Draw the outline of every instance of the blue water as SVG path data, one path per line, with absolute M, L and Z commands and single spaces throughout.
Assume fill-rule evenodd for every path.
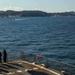
M 14 56 L 15 54 L 16 53 L 22 51 L 26 52 L 31 53 L 39 54 L 47 57 L 50 58 L 60 61 L 71 64 L 75 65 L 75 17 L 27 17 L 29 18 L 25 17 L 27 18 L 0 18 L 0 51 L 2 52 L 4 48 L 6 49 L 8 53 L 13 53 Z

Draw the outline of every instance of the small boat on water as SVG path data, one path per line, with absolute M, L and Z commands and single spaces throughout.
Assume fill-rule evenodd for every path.
M 75 66 L 67 64 L 62 63 L 58 61 L 48 58 L 38 55 L 25 53 L 24 52 L 20 52 L 22 53 L 19 53 L 18 57 L 16 53 L 14 56 L 11 56 L 15 58 L 14 59 L 9 56 L 9 53 L 8 56 L 8 60 L 9 61 L 5 62 L 0 63 L 0 75 L 75 75 Z

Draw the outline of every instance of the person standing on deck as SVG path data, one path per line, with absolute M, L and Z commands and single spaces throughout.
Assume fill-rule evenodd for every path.
M 5 49 L 4 48 L 3 55 L 3 62 L 7 62 L 7 53 Z
M 0 51 L 0 63 L 2 63 L 2 53 Z

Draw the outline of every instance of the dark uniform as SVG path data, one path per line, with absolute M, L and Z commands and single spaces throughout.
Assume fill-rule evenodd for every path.
M 2 53 L 0 51 L 0 64 L 2 61 Z
M 6 62 L 7 60 L 7 53 L 5 49 L 4 48 L 3 55 L 3 62 Z

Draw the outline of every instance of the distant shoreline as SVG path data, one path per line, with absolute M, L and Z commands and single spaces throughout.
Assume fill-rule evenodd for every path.
M 48 17 L 55 16 L 53 17 L 60 16 L 75 16 L 75 12 L 74 11 L 66 12 L 62 12 L 58 13 L 60 12 L 56 13 L 48 13 L 43 11 L 35 10 L 25 11 L 27 10 L 21 11 L 16 11 L 12 10 L 8 10 L 6 11 L 0 11 L 0 17 Z

